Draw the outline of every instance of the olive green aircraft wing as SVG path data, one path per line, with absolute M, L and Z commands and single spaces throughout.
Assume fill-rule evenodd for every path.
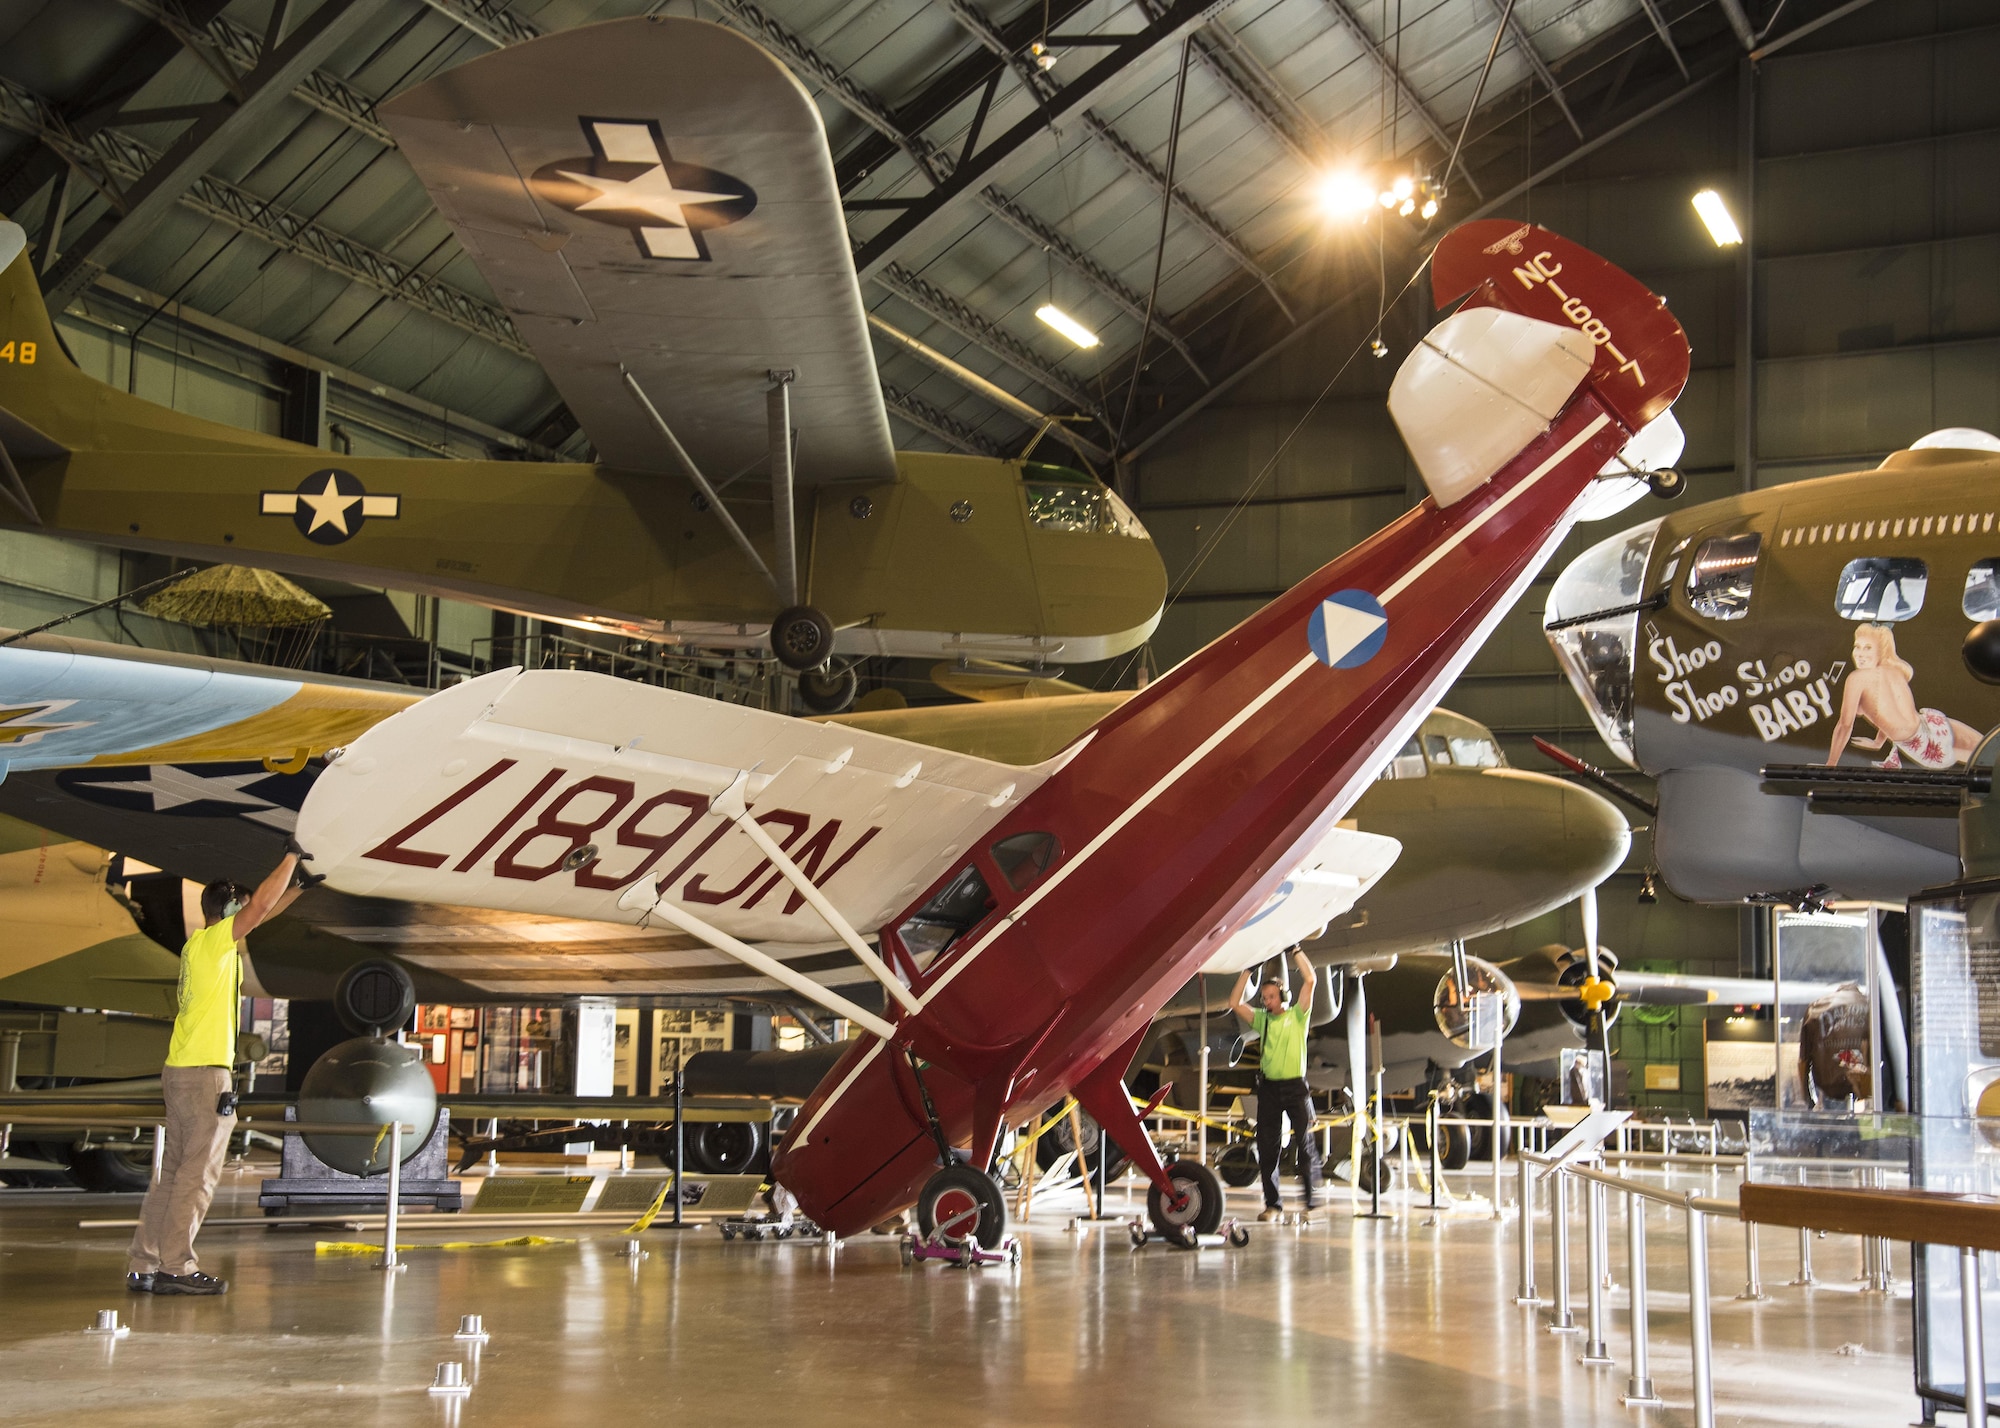
M 779 61 L 752 41 L 706 21 L 660 16 L 584 25 L 474 59 L 396 97 L 378 110 L 427 189 L 606 463 L 625 470 L 679 472 L 673 438 L 713 485 L 766 466 L 772 372 L 788 371 L 797 482 L 897 479 L 890 435 L 826 138 L 815 102 Z

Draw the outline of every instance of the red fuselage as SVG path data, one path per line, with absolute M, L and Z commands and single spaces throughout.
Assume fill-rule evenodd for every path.
M 1142 692 L 1087 735 L 1067 763 L 1005 817 L 969 856 L 996 898 L 983 920 L 910 980 L 923 1008 L 900 1021 L 898 1046 L 860 1039 L 807 1101 L 774 1161 L 774 1171 L 815 1221 L 843 1234 L 862 1230 L 910 1204 L 938 1163 L 904 1047 L 918 1056 L 946 1136 L 960 1146 L 996 1114 L 1017 1125 L 1055 1102 L 1137 1034 L 1343 814 L 1426 712 L 1561 539 L 1579 495 L 1632 434 L 1586 384 L 1547 430 L 1477 493 L 1442 511 L 1427 501 L 1322 569 Z M 1376 598 L 1388 619 L 1381 649 L 1350 669 L 1327 664 L 1309 647 L 1308 624 L 1329 596 L 1358 589 Z M 1062 851 L 1034 883 L 1014 891 L 986 850 L 1026 831 L 1054 834 Z M 960 874 L 957 866 L 911 905 L 920 908 Z

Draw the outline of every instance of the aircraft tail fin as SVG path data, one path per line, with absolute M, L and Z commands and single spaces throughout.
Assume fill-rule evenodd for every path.
M 1591 251 L 1534 225 L 1488 220 L 1460 225 L 1441 240 L 1432 258 L 1433 295 L 1439 308 L 1466 299 L 1419 343 L 1392 382 L 1389 409 L 1437 503 L 1446 508 L 1480 488 L 1539 436 L 1586 385 L 1630 436 L 1665 413 L 1687 380 L 1690 355 L 1685 335 L 1661 298 Z

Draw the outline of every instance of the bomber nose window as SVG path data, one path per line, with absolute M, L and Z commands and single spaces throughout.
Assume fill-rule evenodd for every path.
M 1494 742 L 1484 738 L 1452 736 L 1449 741 L 1454 764 L 1461 767 L 1479 768 L 1503 766 L 1503 761 Z
M 1060 855 L 1060 844 L 1055 835 L 1045 832 L 1028 832 L 1013 835 L 994 844 L 990 850 L 995 863 L 1014 891 L 1024 891 L 1042 876 Z
M 1927 585 L 1927 566 L 1921 559 L 1902 557 L 1865 557 L 1848 562 L 1839 576 L 1835 594 L 1836 610 L 1845 619 L 1889 624 L 1911 618 L 1921 610 Z
M 996 902 L 977 866 L 969 865 L 928 903 L 898 928 L 898 935 L 917 968 L 921 971 L 983 919 Z
M 1968 619 L 1979 621 L 2000 618 L 2000 559 L 1983 559 L 1972 565 L 1965 579 L 1962 609 Z
M 1686 588 L 1688 604 L 1697 615 L 1719 621 L 1740 619 L 1748 615 L 1755 569 L 1762 537 L 1753 532 L 1735 536 L 1711 538 L 1701 544 L 1689 569 Z

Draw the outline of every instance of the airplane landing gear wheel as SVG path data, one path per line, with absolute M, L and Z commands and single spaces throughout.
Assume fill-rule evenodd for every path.
M 917 1205 L 918 1228 L 926 1239 L 937 1233 L 947 1244 L 964 1245 L 974 1240 L 984 1249 L 998 1248 L 1006 1230 L 1006 1205 L 998 1185 L 984 1172 L 965 1165 L 955 1165 L 938 1171 L 924 1186 Z
M 772 649 L 779 662 L 797 672 L 813 671 L 826 661 L 833 649 L 834 629 L 828 617 L 814 606 L 795 606 L 782 611 L 773 621 L 769 634 Z
M 830 663 L 826 668 L 800 672 L 797 683 L 800 700 L 809 711 L 818 714 L 835 714 L 846 710 L 853 701 L 858 690 L 858 676 L 851 665 L 836 668 Z
M 1218 1158 L 1217 1169 L 1224 1183 L 1231 1188 L 1246 1188 L 1258 1179 L 1259 1167 L 1254 1147 L 1248 1141 L 1239 1141 L 1226 1148 Z
M 1687 479 L 1678 469 L 1662 468 L 1648 473 L 1646 478 L 1652 494 L 1662 499 L 1673 500 L 1683 496 L 1687 489 Z
M 1195 1235 L 1215 1233 L 1221 1223 L 1224 1210 L 1224 1194 L 1222 1184 L 1214 1172 L 1198 1161 L 1183 1158 L 1167 1166 L 1168 1179 L 1186 1198 L 1183 1204 L 1174 1206 L 1156 1185 L 1148 1191 L 1148 1211 L 1153 1224 L 1170 1239 L 1179 1240 Z

